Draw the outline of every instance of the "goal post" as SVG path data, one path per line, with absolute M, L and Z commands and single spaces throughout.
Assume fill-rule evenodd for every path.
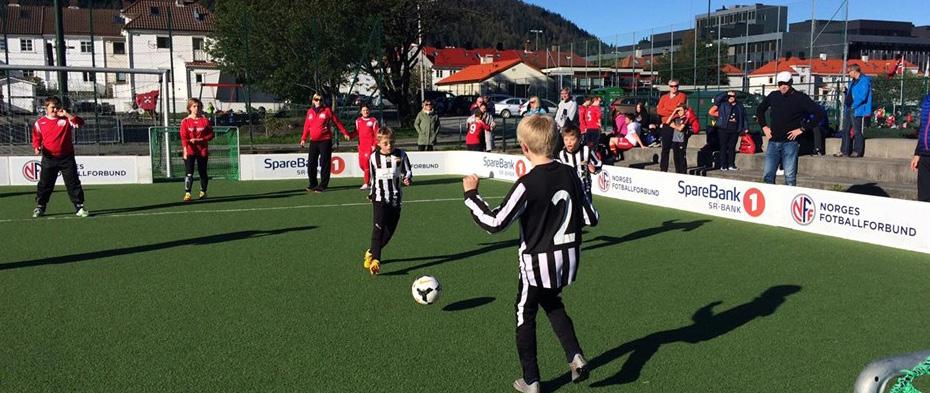
M 149 127 L 149 139 L 152 173 L 153 181 L 181 179 L 185 177 L 179 126 L 170 127 Z M 240 151 L 238 127 L 213 127 L 215 137 L 209 144 L 208 174 L 212 178 L 216 179 L 239 180 L 240 173 L 239 158 Z

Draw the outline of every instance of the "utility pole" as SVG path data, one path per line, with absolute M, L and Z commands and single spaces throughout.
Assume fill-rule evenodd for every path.
M 60 0 L 54 0 L 53 4 L 55 13 L 56 45 L 56 65 L 62 67 L 66 67 L 65 48 L 66 43 L 65 43 L 63 31 L 62 10 Z M 60 97 L 62 105 L 66 105 L 65 99 L 68 94 L 68 76 L 66 71 L 58 71 L 58 77 Z
M 170 96 L 171 102 L 171 114 L 176 113 L 175 80 L 174 60 L 173 41 L 172 7 L 174 6 L 168 2 L 166 6 L 167 10 L 167 25 L 169 36 L 170 69 L 170 82 L 171 90 L 166 97 Z
M 97 82 L 96 84 L 97 77 L 97 73 L 93 72 L 90 79 L 92 84 L 94 103 L 94 127 L 97 138 L 97 145 L 99 150 L 99 139 L 100 135 L 99 122 L 99 111 L 98 107 L 99 103 L 98 99 Z M 94 28 L 94 23 L 93 19 L 94 9 L 93 3 L 91 2 L 89 12 L 89 27 L 91 47 L 91 64 L 92 68 L 96 68 L 96 58 Z M 105 83 L 106 81 L 106 75 L 105 77 Z
M 423 56 L 422 33 L 421 14 L 419 1 L 416 5 L 417 10 L 418 48 L 419 53 L 418 58 L 420 74 L 420 78 L 421 87 L 420 91 L 421 99 L 421 105 L 425 100 L 425 74 Z

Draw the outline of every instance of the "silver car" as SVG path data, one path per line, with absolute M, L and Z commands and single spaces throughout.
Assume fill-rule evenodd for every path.
M 501 101 L 494 104 L 494 113 L 499 116 L 503 118 L 508 118 L 515 114 L 519 114 L 522 105 L 529 101 L 527 98 L 510 98 Z

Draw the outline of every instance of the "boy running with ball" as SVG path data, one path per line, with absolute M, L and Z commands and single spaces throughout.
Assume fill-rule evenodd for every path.
M 409 159 L 404 151 L 393 147 L 395 139 L 393 130 L 389 128 L 383 128 L 378 131 L 376 148 L 371 154 L 369 160 L 369 199 L 373 204 L 373 226 L 370 249 L 365 252 L 363 266 L 367 270 L 373 275 L 380 274 L 381 253 L 383 248 L 387 245 L 396 230 L 400 218 L 402 197 L 402 186 L 410 186 L 412 177 L 412 169 Z
M 517 135 L 522 152 L 534 166 L 526 175 L 518 179 L 499 207 L 492 211 L 478 193 L 479 180 L 477 175 L 466 176 L 463 180 L 465 203 L 477 224 L 490 233 L 500 232 L 519 219 L 520 232 L 518 296 L 516 302 L 516 341 L 523 374 L 513 385 L 519 392 L 540 392 L 540 377 L 537 363 L 536 326 L 535 320 L 538 308 L 542 306 L 565 352 L 574 383 L 580 382 L 588 377 L 588 369 L 570 317 L 566 313 L 561 297 L 562 290 L 576 279 L 580 260 L 583 226 L 596 226 L 598 215 L 573 168 L 552 160 L 549 155 L 556 143 L 552 119 L 545 116 L 525 117 L 517 126 Z

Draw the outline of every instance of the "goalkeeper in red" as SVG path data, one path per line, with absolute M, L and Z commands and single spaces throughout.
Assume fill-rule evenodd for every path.
M 69 197 L 75 208 L 76 215 L 80 217 L 86 217 L 90 215 L 84 204 L 84 192 L 79 177 L 72 139 L 72 131 L 81 127 L 85 123 L 82 119 L 66 111 L 57 97 L 48 97 L 44 103 L 46 114 L 35 122 L 32 131 L 32 144 L 36 155 L 41 155 L 41 169 L 37 186 L 36 205 L 32 217 L 36 218 L 45 215 L 46 207 L 54 188 L 60 171 L 64 180 Z
M 185 193 L 183 198 L 184 202 L 192 201 L 193 171 L 196 163 L 200 184 L 199 199 L 205 199 L 207 194 L 208 180 L 207 164 L 208 160 L 208 143 L 215 137 L 208 118 L 202 113 L 203 105 L 199 99 L 191 98 L 187 104 L 189 115 L 180 122 L 180 137 L 183 150 L 182 154 L 185 164 Z
M 516 341 L 523 376 L 512 384 L 520 392 L 540 392 L 540 377 L 537 363 L 536 318 L 538 307 L 542 306 L 563 349 L 571 372 L 573 382 L 580 382 L 587 378 L 589 370 L 570 318 L 562 301 L 562 290 L 578 278 L 583 226 L 596 226 L 598 215 L 574 169 L 548 158 L 556 144 L 553 119 L 543 116 L 525 117 L 517 126 L 517 135 L 522 152 L 534 165 L 533 169 L 516 182 L 499 207 L 492 211 L 478 193 L 478 176 L 472 175 L 463 178 L 465 203 L 477 224 L 490 233 L 500 232 L 519 219 L 521 243 L 518 254 L 519 278 L 516 305 Z

